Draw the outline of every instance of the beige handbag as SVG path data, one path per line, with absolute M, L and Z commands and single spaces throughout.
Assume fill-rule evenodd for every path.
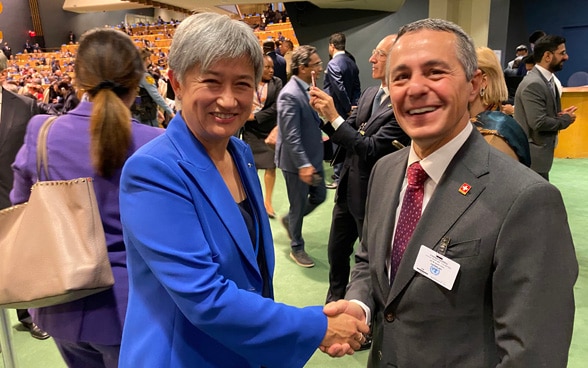
M 92 178 L 79 178 L 79 179 L 55 181 L 39 181 L 33 185 L 29 201 L 0 211 L 0 308 L 35 308 L 64 303 L 109 289 L 114 284 L 114 280 L 107 252 L 104 233 L 94 191 Z M 40 130 L 37 145 L 37 173 L 39 177 L 42 162 L 48 180 L 46 139 L 49 128 L 55 119 L 49 117 Z

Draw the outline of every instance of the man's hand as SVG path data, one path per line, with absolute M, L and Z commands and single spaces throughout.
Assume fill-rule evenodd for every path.
M 313 175 L 315 172 L 315 170 L 313 166 L 307 166 L 309 167 L 304 167 L 299 169 L 299 172 L 298 170 L 300 180 L 309 185 L 313 185 Z
M 329 121 L 334 121 L 339 115 L 334 105 L 332 97 L 323 91 L 316 87 L 311 87 L 310 92 L 310 103 L 314 110 L 321 116 L 325 119 Z
M 568 114 L 571 118 L 572 120 L 572 122 L 574 122 L 576 118 L 576 114 L 575 113 L 577 109 L 577 107 L 575 106 L 571 106 L 561 111 L 558 115 Z
M 358 304 L 344 300 L 341 300 L 327 304 L 322 311 L 329 317 L 329 326 L 325 337 L 319 348 L 323 352 L 328 354 L 332 357 L 340 357 L 346 354 L 351 355 L 362 346 L 360 345 L 365 342 L 365 334 L 369 333 L 369 327 L 365 322 L 365 315 L 363 309 Z M 346 324 L 341 331 L 341 323 Z

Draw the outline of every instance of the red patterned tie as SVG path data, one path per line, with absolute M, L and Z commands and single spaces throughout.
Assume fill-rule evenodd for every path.
M 415 228 L 421 216 L 424 193 L 424 184 L 428 176 L 418 161 L 408 167 L 407 177 L 408 181 L 394 237 L 391 258 L 391 266 L 390 281 L 394 279 L 404 252 Z

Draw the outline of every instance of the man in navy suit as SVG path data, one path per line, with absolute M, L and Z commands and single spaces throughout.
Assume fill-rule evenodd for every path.
M 357 106 L 358 100 L 361 93 L 361 89 L 359 77 L 359 70 L 354 59 L 350 54 L 346 52 L 346 36 L 342 33 L 335 33 L 330 36 L 328 49 L 331 59 L 328 64 L 325 73 L 325 78 L 323 88 L 325 92 L 333 98 L 335 107 L 338 113 L 343 119 L 347 119 L 351 113 L 353 107 Z M 336 189 L 338 184 L 341 168 L 340 164 L 334 165 L 334 173 L 335 181 L 326 187 L 330 189 Z M 335 144 L 333 151 L 337 149 Z
M 395 40 L 397 35 L 389 35 L 379 42 L 369 59 L 372 66 L 372 77 L 380 82 L 380 86 L 368 87 L 361 95 L 357 107 L 345 121 L 338 112 L 331 97 L 318 89 L 311 89 L 311 105 L 328 121 L 323 124 L 322 129 L 339 148 L 334 160 L 343 163 L 336 195 L 328 244 L 329 274 L 329 286 L 326 301 L 330 302 L 344 298 L 350 274 L 350 259 L 357 238 L 361 239 L 367 192 L 368 180 L 373 166 L 379 158 L 396 150 L 392 142 L 396 140 L 403 145 L 409 145 L 410 139 L 397 123 L 391 105 L 385 77 L 387 55 Z
M 302 228 L 303 218 L 311 212 L 326 199 L 323 166 L 323 148 L 322 135 L 320 127 L 321 121 L 318 115 L 310 105 L 309 89 L 312 82 L 312 75 L 318 78 L 322 70 L 322 62 L 314 46 L 303 45 L 297 48 L 292 55 L 292 71 L 293 75 L 288 83 L 282 89 L 277 101 L 278 117 L 278 134 L 276 146 L 276 165 L 282 170 L 285 180 L 290 206 L 288 215 L 282 218 L 282 223 L 286 228 L 291 239 L 291 251 L 290 256 L 297 264 L 303 267 L 314 267 L 313 259 L 305 252 L 305 244 L 302 235 Z
M 276 46 L 274 41 L 270 39 L 263 41 L 263 51 L 264 55 L 267 55 L 271 57 L 274 64 L 274 75 L 282 80 L 282 85 L 285 85 L 287 82 L 287 70 L 286 72 L 287 64 L 285 58 L 277 53 L 276 52 Z

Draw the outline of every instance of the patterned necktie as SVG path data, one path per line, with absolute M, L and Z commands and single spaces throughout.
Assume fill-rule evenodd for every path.
M 407 175 L 408 183 L 404 196 L 400 214 L 398 220 L 394 237 L 391 255 L 391 264 L 390 280 L 393 281 L 397 271 L 404 252 L 415 228 L 421 216 L 424 193 L 424 184 L 428 176 L 418 161 L 409 166 Z
M 561 109 L 561 101 L 559 93 L 553 76 L 552 76 L 548 82 L 550 88 L 556 103 L 556 109 L 558 113 Z
M 380 88 L 375 96 L 373 103 L 372 110 L 372 114 L 378 109 L 380 105 L 382 100 L 382 96 L 383 96 L 385 92 L 383 88 Z
M 555 99 L 557 94 L 553 77 L 551 77 L 548 82 L 550 89 Z

